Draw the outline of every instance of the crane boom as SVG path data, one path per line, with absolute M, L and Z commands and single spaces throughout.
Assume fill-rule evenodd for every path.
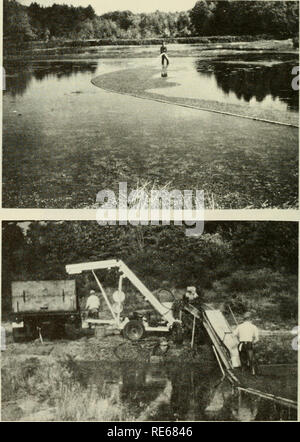
M 185 310 L 189 312 L 193 317 L 200 320 L 217 352 L 220 359 L 224 367 L 229 370 L 240 365 L 238 350 L 237 346 L 238 342 L 234 338 L 231 330 L 226 320 L 221 311 L 213 309 L 207 309 L 203 308 L 203 314 L 196 308 L 190 304 L 185 306 Z M 176 321 L 171 310 L 166 308 L 142 282 L 127 266 L 122 260 L 108 260 L 68 265 L 66 267 L 67 273 L 72 274 L 82 273 L 84 271 L 91 271 L 107 301 L 106 294 L 95 274 L 95 270 L 117 268 L 121 274 L 120 278 L 127 278 L 153 307 L 167 322 L 169 328 Z M 112 311 L 113 317 L 115 316 Z
M 144 297 L 152 306 L 156 310 L 166 319 L 169 325 L 173 324 L 175 320 L 173 316 L 172 311 L 166 309 L 147 287 L 141 281 L 128 267 L 122 260 L 106 260 L 104 261 L 99 261 L 84 263 L 68 265 L 67 264 L 66 269 L 67 273 L 72 274 L 78 274 L 84 271 L 93 271 L 101 269 L 105 269 L 118 268 L 122 275 L 128 279 L 139 291 Z

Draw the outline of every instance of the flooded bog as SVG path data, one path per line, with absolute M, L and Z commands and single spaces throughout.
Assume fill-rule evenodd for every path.
M 102 397 L 108 397 L 114 400 L 115 404 L 121 403 L 137 421 L 218 421 L 256 421 L 283 420 L 296 420 L 296 411 L 275 404 L 251 395 L 235 391 L 227 380 L 222 382 L 219 370 L 203 371 L 203 366 L 194 363 L 182 365 L 167 364 L 147 364 L 117 363 L 106 364 L 95 362 L 83 362 L 78 366 L 81 382 L 86 388 L 93 388 Z
M 143 48 L 130 48 L 132 57 L 101 59 L 74 60 L 71 54 L 60 60 L 10 61 L 5 62 L 6 80 L 3 102 L 3 207 L 90 208 L 95 206 L 97 193 L 103 189 L 118 191 L 118 182 L 128 182 L 128 189 L 147 183 L 160 187 L 167 186 L 173 189 L 204 189 L 206 208 L 238 209 L 247 207 L 258 208 L 285 208 L 298 206 L 298 135 L 297 128 L 270 124 L 203 111 L 198 108 L 207 108 L 279 121 L 298 122 L 298 93 L 290 87 L 292 77 L 291 68 L 299 62 L 294 54 L 237 53 L 233 51 L 202 51 L 195 57 L 177 57 L 171 55 L 167 78 L 161 78 L 160 59 L 151 57 L 138 58 L 138 52 Z M 192 110 L 178 105 L 186 102 L 199 107 Z M 106 93 L 105 88 L 115 91 L 128 94 Z M 143 95 L 146 99 L 133 98 L 131 94 Z M 92 84 L 98 78 L 99 88 Z M 154 102 L 160 98 L 167 103 Z
M 292 54 L 260 53 L 253 53 L 250 52 L 215 56 L 208 58 L 200 57 L 196 59 L 175 59 L 169 70 L 169 81 L 177 81 L 179 86 L 164 88 L 163 95 L 222 102 L 228 104 L 239 104 L 254 107 L 270 108 L 285 112 L 298 112 L 299 108 L 298 97 L 298 91 L 292 89 L 291 85 L 293 77 L 292 70 L 297 60 Z

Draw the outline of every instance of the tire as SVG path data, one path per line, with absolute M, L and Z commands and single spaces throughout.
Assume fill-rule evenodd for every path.
M 123 336 L 132 341 L 136 341 L 141 339 L 144 335 L 145 333 L 145 329 L 141 321 L 135 320 L 130 320 L 126 325 L 123 330 Z

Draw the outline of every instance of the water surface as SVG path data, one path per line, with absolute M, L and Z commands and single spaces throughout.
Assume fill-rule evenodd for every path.
M 123 58 L 91 60 L 76 60 L 66 57 L 60 61 L 7 62 L 5 67 L 7 74 L 3 105 L 3 207 L 81 208 L 94 206 L 98 191 L 108 188 L 117 191 L 119 181 L 127 181 L 129 189 L 147 183 L 179 189 L 200 189 L 205 191 L 208 205 L 218 208 L 269 207 L 294 207 L 298 198 L 297 160 L 298 156 L 298 130 L 224 116 L 105 92 L 91 84 L 92 79 L 103 73 L 144 66 L 157 66 L 159 58 Z M 244 106 L 261 106 L 285 113 L 296 113 L 298 105 L 288 86 L 284 90 L 282 80 L 289 71 L 292 61 L 290 54 L 256 55 L 239 55 L 234 52 L 214 51 L 210 55 L 172 59 L 168 81 L 174 79 L 178 86 L 160 89 L 166 94 L 181 94 L 226 103 L 238 103 Z M 263 85 L 257 86 L 258 78 L 265 78 Z M 132 55 L 144 48 L 132 48 Z
M 219 370 L 207 372 L 202 366 L 192 363 L 188 365 L 160 364 L 151 364 L 139 365 L 127 363 L 121 364 L 105 364 L 105 369 L 101 363 L 84 362 L 80 364 L 79 371 L 82 375 L 82 380 L 86 387 L 91 387 L 101 395 L 108 396 L 117 402 L 121 402 L 137 420 L 168 421 L 249 421 L 292 420 L 296 419 L 296 411 L 287 408 L 245 393 L 239 393 L 233 390 L 231 384 L 227 381 L 220 382 L 221 378 Z M 293 383 L 293 379 L 284 376 L 278 379 L 274 378 L 274 382 L 284 385 L 288 382 Z

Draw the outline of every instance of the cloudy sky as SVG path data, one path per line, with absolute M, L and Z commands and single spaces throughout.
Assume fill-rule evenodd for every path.
M 152 12 L 156 10 L 165 11 L 180 11 L 187 10 L 193 7 L 197 0 L 124 0 L 54 0 L 35 0 L 39 4 L 43 6 L 50 6 L 54 3 L 59 4 L 66 4 L 85 7 L 91 4 L 98 15 L 102 14 L 109 11 L 120 10 L 130 10 L 133 12 Z M 31 4 L 34 0 L 18 0 L 21 4 L 27 5 Z

